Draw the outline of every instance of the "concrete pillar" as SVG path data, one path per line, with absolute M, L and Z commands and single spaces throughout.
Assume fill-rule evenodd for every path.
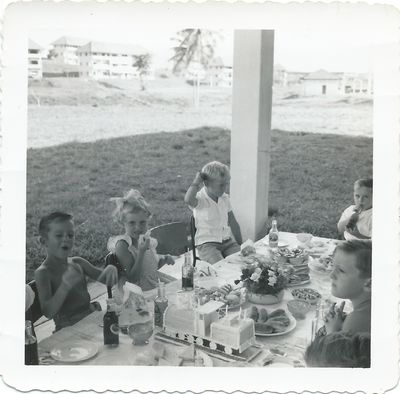
M 241 228 L 243 240 L 250 239 L 254 240 L 258 239 L 265 234 L 268 210 L 269 169 L 270 155 L 273 66 L 274 44 L 274 30 L 236 30 L 234 37 L 233 92 L 231 148 L 231 173 L 232 177 L 230 191 L 233 210 Z

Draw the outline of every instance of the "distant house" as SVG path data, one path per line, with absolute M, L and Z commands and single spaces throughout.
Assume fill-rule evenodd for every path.
M 209 65 L 206 72 L 206 77 L 207 81 L 210 86 L 231 87 L 233 79 L 233 69 L 232 65 L 225 65 L 222 58 L 218 57 L 213 59 Z
M 322 95 L 339 95 L 343 93 L 342 86 L 343 73 L 331 73 L 324 70 L 319 70 L 311 73 L 302 78 L 303 86 L 303 93 L 305 96 Z
M 52 43 L 51 57 L 58 62 L 73 65 L 79 65 L 79 59 L 77 55 L 77 50 L 80 46 L 84 45 L 90 41 L 87 39 L 67 36 L 63 36 L 58 39 Z
M 29 39 L 28 44 L 28 77 L 34 79 L 42 79 L 42 60 L 45 56 L 45 49 L 41 46 L 33 41 L 34 40 Z
M 343 76 L 343 85 L 344 93 L 348 94 L 357 95 L 362 94 L 373 95 L 373 82 L 372 75 L 368 73 L 345 73 Z
M 135 62 L 135 56 L 141 55 L 148 52 L 143 47 L 136 45 L 118 44 L 92 41 L 78 48 L 76 53 L 79 59 L 80 77 L 99 79 L 100 78 L 122 78 L 129 79 L 138 77 L 138 71 L 133 65 Z

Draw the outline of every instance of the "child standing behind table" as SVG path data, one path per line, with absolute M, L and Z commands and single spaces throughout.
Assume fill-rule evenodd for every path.
M 41 308 L 44 315 L 49 318 L 53 318 L 57 330 L 74 324 L 98 308 L 95 304 L 91 304 L 86 282 L 85 275 L 93 279 L 111 286 L 117 282 L 117 269 L 111 265 L 102 270 L 95 267 L 86 260 L 80 257 L 68 257 L 74 245 L 74 224 L 71 215 L 60 212 L 55 212 L 42 218 L 39 225 L 40 242 L 46 249 L 47 256 L 35 273 L 35 277 Z
M 370 239 L 372 235 L 372 195 L 373 183 L 372 179 L 368 178 L 366 179 L 360 179 L 355 182 L 354 187 L 354 205 L 349 206 L 342 214 L 338 223 L 338 230 L 339 234 L 344 236 L 345 239 Z
M 205 165 L 200 173 L 197 173 L 185 196 L 185 201 L 193 211 L 196 227 L 195 242 L 199 255 L 200 259 L 213 264 L 219 261 L 225 257 L 239 251 L 242 240 L 240 228 L 232 211 L 229 195 L 225 192 L 230 182 L 230 175 L 229 168 L 216 160 Z
M 157 240 L 151 238 L 148 232 L 148 221 L 151 216 L 149 206 L 139 191 L 132 189 L 124 195 L 126 196 L 110 199 L 116 203 L 116 208 L 113 215 L 117 222 L 123 226 L 125 230 L 124 234 L 111 237 L 108 241 L 108 250 L 116 255 L 120 267 L 126 280 L 132 283 L 139 285 L 143 291 L 154 289 L 158 283 L 158 275 L 157 271 L 165 264 L 173 265 L 175 261 L 170 255 L 160 256 L 156 253 Z
M 327 334 L 338 331 L 342 331 L 356 333 L 371 333 L 371 280 L 372 258 L 372 242 L 365 240 L 353 240 L 341 243 L 336 248 L 333 259 L 333 270 L 331 274 L 332 286 L 331 291 L 333 296 L 344 299 L 349 299 L 352 304 L 353 310 L 348 316 L 343 312 L 345 301 L 338 307 L 332 306 L 325 319 L 325 326 Z

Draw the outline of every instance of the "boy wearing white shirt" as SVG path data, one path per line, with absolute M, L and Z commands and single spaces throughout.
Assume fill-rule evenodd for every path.
M 197 173 L 185 196 L 185 201 L 193 211 L 196 227 L 195 243 L 199 254 L 200 259 L 213 264 L 221 260 L 225 257 L 239 251 L 242 239 L 239 225 L 233 213 L 230 202 L 229 195 L 225 192 L 230 182 L 230 176 L 229 167 L 219 162 L 215 161 L 207 164 L 203 167 L 201 173 Z M 204 187 L 200 187 L 204 181 Z
M 373 184 L 372 179 L 368 178 L 369 179 L 360 179 L 355 182 L 354 187 L 354 204 L 345 209 L 338 223 L 338 231 L 340 235 L 343 235 L 346 240 L 359 239 L 370 239 L 372 235 L 372 192 Z

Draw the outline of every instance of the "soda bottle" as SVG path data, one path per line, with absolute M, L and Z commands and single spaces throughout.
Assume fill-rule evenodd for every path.
M 277 226 L 277 221 L 278 220 L 274 219 L 272 221 L 272 226 L 269 232 L 269 246 L 272 248 L 277 248 L 278 246 L 279 234 Z
M 162 328 L 163 326 L 163 320 L 164 312 L 168 305 L 168 300 L 166 296 L 165 295 L 165 283 L 159 282 L 158 289 L 158 295 L 154 301 L 154 325 Z
M 32 322 L 28 320 L 27 320 L 25 324 L 25 365 L 38 365 L 39 363 L 38 357 L 37 340 L 34 334 L 33 329 Z
M 115 345 L 115 346 L 119 344 L 119 337 L 118 316 L 116 313 L 116 305 L 113 299 L 108 298 L 106 302 L 107 302 L 107 311 L 103 318 L 103 330 L 104 344 L 107 345 Z
M 182 267 L 182 289 L 185 290 L 193 290 L 194 286 L 193 279 L 194 273 L 194 269 L 190 252 L 186 252 L 185 255 L 185 259 L 184 263 Z

